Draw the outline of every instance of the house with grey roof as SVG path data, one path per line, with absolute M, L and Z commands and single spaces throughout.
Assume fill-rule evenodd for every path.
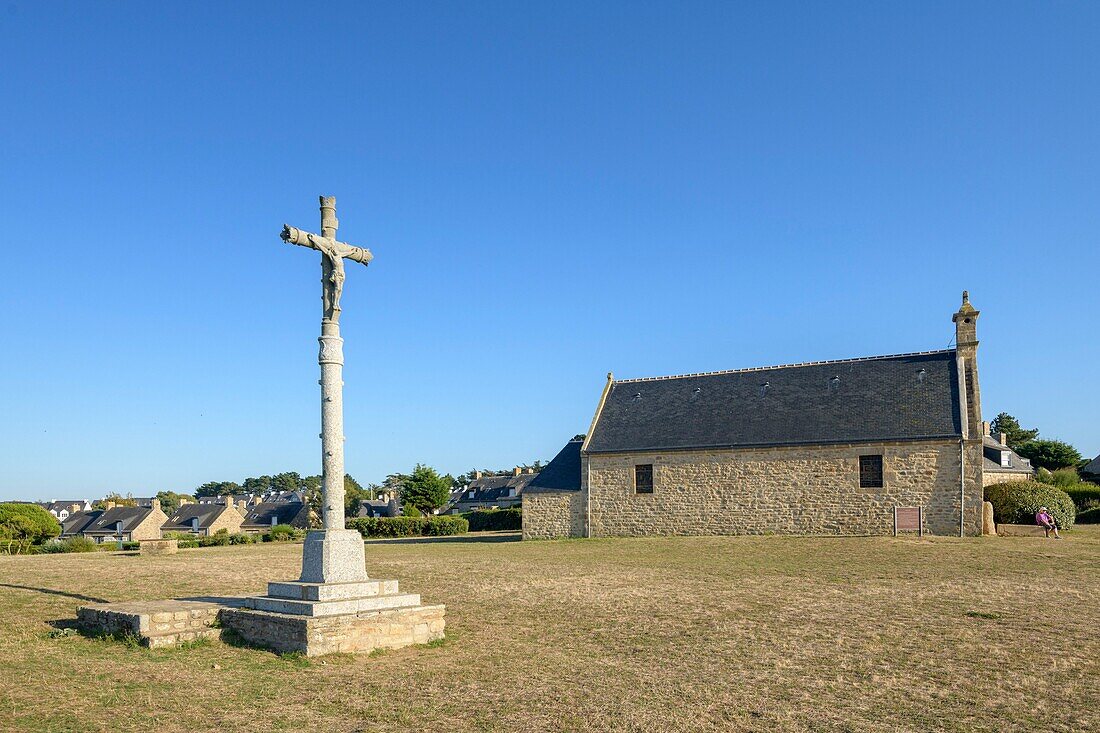
M 454 514 L 482 509 L 502 509 L 521 506 L 523 490 L 538 476 L 534 469 L 515 467 L 510 474 L 484 474 L 476 471 L 474 479 L 460 489 L 455 491 L 443 513 Z
M 77 500 L 57 500 L 53 499 L 45 504 L 44 508 L 60 522 L 64 523 L 67 517 L 78 512 L 84 512 L 92 509 L 91 502 L 83 499 Z
M 98 543 L 136 541 L 161 538 L 161 527 L 167 518 L 156 501 L 152 507 L 124 506 L 116 506 L 109 501 L 105 510 L 80 530 L 79 534 Z
M 1033 478 L 1035 471 L 1028 459 L 1022 457 L 1008 446 L 1006 433 L 1000 433 L 995 436 L 990 434 L 990 423 L 983 422 L 983 486 L 1014 481 L 1025 481 Z
M 1084 466 L 1079 472 L 1082 478 L 1094 482 L 1100 482 L 1100 455 L 1099 455 Z
M 61 523 L 62 527 L 60 535 L 60 539 L 68 539 L 77 536 L 81 536 L 84 529 L 86 528 L 103 514 L 104 510 L 90 510 L 86 511 L 79 511 L 68 515 Z
M 306 530 L 312 525 L 311 513 L 308 503 L 302 502 L 278 501 L 280 502 L 262 502 L 246 508 L 247 512 L 241 526 L 241 531 L 249 533 L 266 533 L 274 526 L 283 524 Z
M 197 536 L 209 536 L 223 530 L 231 534 L 239 533 L 244 519 L 244 509 L 233 503 L 233 497 L 227 495 L 220 504 L 204 503 L 184 504 L 174 511 L 161 528 L 162 532 L 188 533 Z
M 584 442 L 570 441 L 549 466 L 546 478 L 527 487 L 523 510 L 524 537 L 653 535 L 760 534 L 876 535 L 892 533 L 894 508 L 922 507 L 926 532 L 945 535 L 980 535 L 985 454 L 977 364 L 977 312 L 964 292 L 962 305 L 953 316 L 956 345 L 942 350 L 659 377 L 617 380 L 609 373 Z
M 401 507 L 396 493 L 382 493 L 377 499 L 367 500 L 361 500 L 359 506 L 356 517 L 393 517 L 400 516 L 401 512 Z

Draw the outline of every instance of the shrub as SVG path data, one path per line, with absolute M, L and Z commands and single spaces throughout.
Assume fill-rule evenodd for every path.
M 227 529 L 224 528 L 217 531 L 212 535 L 203 536 L 198 539 L 198 546 L 202 547 L 217 546 L 225 546 L 231 543 L 230 536 Z
M 406 517 L 422 517 L 425 515 L 418 508 L 410 504 L 404 504 L 402 507 L 401 516 Z
M 91 539 L 81 536 L 76 536 L 63 540 L 55 540 L 44 543 L 40 549 L 40 552 L 49 554 L 58 553 L 81 552 L 95 552 L 101 547 Z
M 1075 468 L 1061 468 L 1050 473 L 1050 479 L 1049 483 L 1064 490 L 1068 487 L 1080 483 L 1080 479 Z
M 463 534 L 469 530 L 469 524 L 464 518 L 452 516 L 430 516 L 426 517 L 365 517 L 349 520 L 347 524 L 348 528 L 357 530 L 365 537 L 380 537 L 385 538 L 396 537 L 439 536 Z
M 1051 485 L 1029 481 L 1017 481 L 997 484 L 985 487 L 985 499 L 993 504 L 995 521 L 999 523 L 1020 524 L 1035 524 L 1034 516 L 1043 505 L 1048 508 L 1058 527 L 1067 529 L 1074 524 L 1076 512 L 1073 501 L 1066 492 Z
M 304 533 L 290 525 L 284 524 L 280 524 L 272 527 L 270 531 L 265 536 L 265 541 L 290 541 L 303 538 Z
M 122 544 L 122 550 L 140 550 L 140 541 L 124 541 Z
M 229 535 L 229 544 L 236 545 L 251 544 L 257 541 L 257 536 L 252 534 L 242 532 Z
M 477 510 L 460 514 L 468 521 L 470 531 L 506 531 L 522 529 L 522 511 L 518 508 L 509 508 L 496 510 Z

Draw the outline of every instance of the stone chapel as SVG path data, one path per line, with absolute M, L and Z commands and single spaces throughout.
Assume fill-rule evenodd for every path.
M 984 437 L 976 356 L 978 312 L 964 291 L 961 308 L 954 314 L 955 346 L 945 350 L 618 381 L 609 374 L 587 435 L 572 439 L 523 492 L 523 535 L 525 539 L 571 536 L 707 535 L 730 534 L 890 535 L 895 507 L 923 507 L 925 531 L 936 535 L 980 536 L 982 528 Z

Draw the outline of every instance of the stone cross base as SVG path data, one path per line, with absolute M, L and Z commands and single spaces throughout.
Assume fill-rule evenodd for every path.
M 353 614 L 341 614 L 315 617 L 247 609 L 225 609 L 221 615 L 221 623 L 249 644 L 270 649 L 279 653 L 299 653 L 309 657 L 335 653 L 360 653 L 382 648 L 394 649 L 443 639 L 445 625 L 443 605 L 419 606 L 397 608 Z

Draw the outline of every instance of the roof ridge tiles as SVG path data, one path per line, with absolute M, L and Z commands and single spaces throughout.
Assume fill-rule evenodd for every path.
M 777 369 L 870 361 L 888 359 L 954 353 L 954 348 L 873 356 L 784 364 L 744 368 L 652 377 L 643 377 L 627 379 L 615 380 L 614 384 L 622 384 L 648 382 L 697 377 L 766 371 Z

